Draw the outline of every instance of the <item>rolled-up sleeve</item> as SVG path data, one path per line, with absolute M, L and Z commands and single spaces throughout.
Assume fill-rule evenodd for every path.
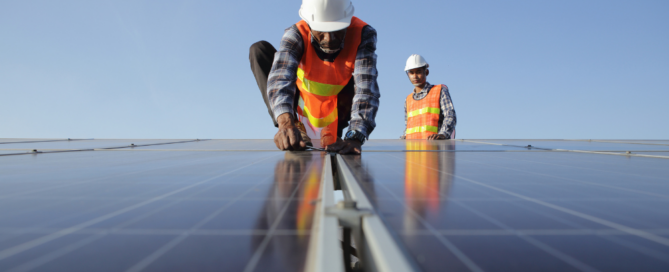
M 281 41 L 280 46 L 274 57 L 273 64 L 268 77 L 268 86 L 267 91 L 270 104 L 275 117 L 285 113 L 293 114 L 294 106 L 293 104 L 296 93 L 296 73 L 303 50 L 303 41 L 298 29 L 293 25 L 285 31 Z
M 362 40 L 359 46 L 356 58 L 354 71 L 355 93 L 353 101 L 349 130 L 355 130 L 361 132 L 368 138 L 376 126 L 375 119 L 378 110 L 380 94 L 377 79 L 378 75 L 376 66 L 377 62 L 376 48 L 377 34 L 376 30 L 368 25 L 363 28 L 362 35 Z

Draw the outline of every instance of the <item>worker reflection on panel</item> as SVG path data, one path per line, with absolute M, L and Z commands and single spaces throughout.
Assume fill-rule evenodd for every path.
M 376 126 L 375 117 L 378 110 L 380 93 L 377 82 L 376 53 L 377 30 L 353 15 L 354 9 L 351 0 L 303 0 L 299 13 L 302 20 L 288 28 L 284 33 L 278 51 L 268 41 L 259 41 L 250 47 L 250 57 L 251 67 L 268 110 L 278 131 L 273 139 L 280 150 L 304 150 L 307 146 L 322 147 L 329 151 L 345 154 L 360 154 L 362 145 Z M 343 129 L 348 126 L 348 131 L 342 141 Z
M 301 271 L 302 267 L 293 267 L 301 263 L 293 261 L 297 257 L 295 252 L 304 252 L 309 242 L 309 235 L 312 225 L 315 208 L 315 202 L 318 197 L 322 172 L 322 168 L 325 154 L 320 152 L 301 153 L 287 152 L 283 160 L 279 161 L 275 167 L 274 181 L 264 207 L 257 222 L 256 229 L 269 230 L 275 223 L 277 231 L 265 250 L 265 254 L 271 254 L 281 260 L 285 260 L 284 267 L 292 267 L 289 271 Z M 254 238 L 254 249 L 260 245 L 265 237 L 260 235 Z
M 457 121 L 455 110 L 450 96 L 448 87 L 445 85 L 432 85 L 425 79 L 429 74 L 429 65 L 422 56 L 414 54 L 409 57 L 406 63 L 405 70 L 411 82 L 414 86 L 413 93 L 407 96 L 405 103 L 405 129 L 400 139 L 423 139 L 434 140 L 455 139 L 455 128 Z
M 455 152 L 447 152 L 454 149 L 454 142 L 449 142 L 444 145 L 435 145 L 425 141 L 407 141 L 406 146 L 407 150 L 423 150 L 427 152 L 406 152 L 405 179 L 405 201 L 409 209 L 416 213 L 423 218 L 438 217 L 442 211 L 443 205 L 447 202 L 442 202 L 448 194 L 451 186 L 455 165 Z M 404 225 L 406 231 L 416 230 L 420 224 L 416 217 L 407 210 L 404 216 Z

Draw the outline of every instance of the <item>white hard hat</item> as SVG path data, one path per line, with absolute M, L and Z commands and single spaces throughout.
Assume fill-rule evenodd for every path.
M 299 13 L 300 17 L 308 23 L 312 30 L 324 32 L 331 32 L 341 30 L 347 28 L 350 24 L 354 12 L 354 8 L 350 0 L 303 0 Z
M 423 57 L 417 54 L 412 54 L 407 60 L 405 67 L 405 71 L 408 71 L 412 69 L 423 67 L 429 68 L 429 64 L 427 63 Z

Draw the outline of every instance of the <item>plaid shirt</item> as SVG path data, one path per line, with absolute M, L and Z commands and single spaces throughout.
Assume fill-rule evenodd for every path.
M 448 87 L 444 85 L 441 90 L 440 99 L 440 108 L 439 127 L 438 134 L 444 135 L 448 140 L 451 136 L 455 128 L 457 121 L 457 119 L 453 104 L 449 92 Z M 413 97 L 416 101 L 426 97 L 433 86 L 427 81 L 426 84 L 422 90 L 417 93 L 413 92 Z M 406 137 L 407 116 L 406 99 L 404 105 L 405 117 L 405 129 L 402 135 Z
M 375 52 L 376 48 L 377 34 L 375 29 L 368 25 L 362 29 L 362 39 L 357 51 L 353 76 L 354 82 L 354 93 L 349 130 L 359 131 L 368 138 L 375 127 L 375 117 L 378 110 L 380 94 L 377 82 L 378 73 L 376 68 L 377 56 Z M 278 51 L 274 57 L 273 64 L 268 79 L 268 97 L 275 117 L 285 113 L 294 114 L 296 89 L 296 72 L 304 50 L 303 38 L 294 24 L 284 32 Z M 320 50 L 312 35 L 311 41 L 316 50 Z

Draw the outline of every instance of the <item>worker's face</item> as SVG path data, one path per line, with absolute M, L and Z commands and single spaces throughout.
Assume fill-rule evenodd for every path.
M 421 86 L 426 83 L 426 78 L 429 73 L 429 69 L 425 67 L 422 67 L 418 68 L 412 69 L 407 72 L 409 78 L 411 82 L 414 86 Z
M 323 32 L 312 30 L 312 34 L 315 39 L 318 43 L 322 50 L 326 53 L 333 53 L 339 51 L 341 48 L 341 44 L 344 39 L 346 32 L 346 28 L 338 31 L 332 32 Z

